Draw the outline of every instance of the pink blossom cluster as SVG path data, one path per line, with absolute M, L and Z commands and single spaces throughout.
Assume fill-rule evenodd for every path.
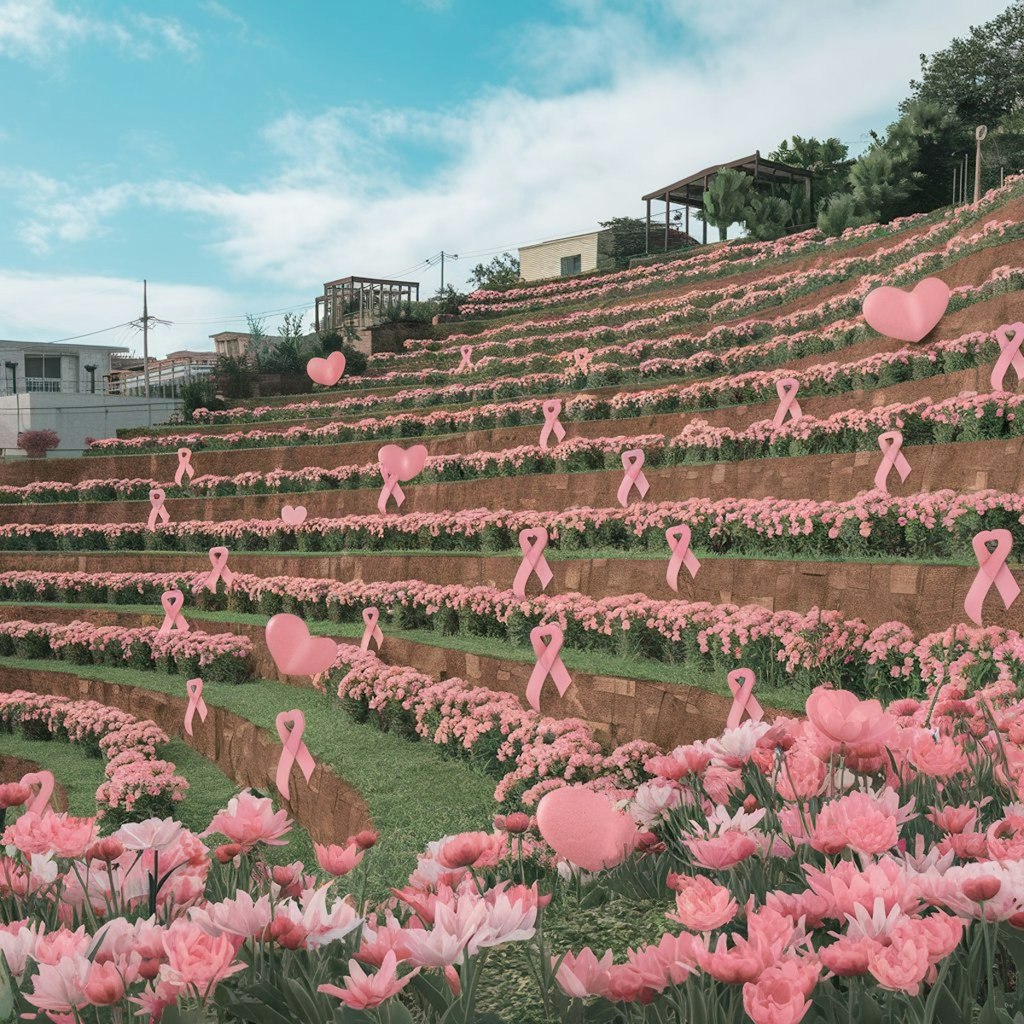
M 0 621 L 0 651 L 17 651 L 25 648 L 27 640 L 36 657 L 45 651 L 45 656 L 82 663 L 90 660 L 98 664 L 109 663 L 111 658 L 123 662 L 131 661 L 135 667 L 153 668 L 162 661 L 191 670 L 207 669 L 231 659 L 249 663 L 253 649 L 250 638 L 228 632 L 209 634 L 195 630 L 183 631 L 176 629 L 161 634 L 156 626 L 129 627 L 95 625 L 83 620 L 75 620 L 67 624 L 24 620 Z
M 924 223 L 933 215 L 916 214 L 894 220 L 885 225 L 872 224 L 846 229 L 839 237 L 831 238 L 813 229 L 774 240 L 761 242 L 741 239 L 710 247 L 695 248 L 680 258 L 634 267 L 627 270 L 562 278 L 498 290 L 479 289 L 468 296 L 459 312 L 466 317 L 485 312 L 506 314 L 564 302 L 592 299 L 656 286 L 673 287 L 692 278 L 713 277 L 727 271 L 753 269 L 766 262 L 776 262 L 798 254 L 825 252 L 852 242 L 899 233 Z M 975 213 L 1014 192 L 1021 176 L 1014 176 L 1014 180 L 1005 182 L 997 192 L 985 193 L 985 202 L 970 210 L 963 207 L 944 212 L 937 226 L 956 224 L 972 218 Z
M 971 540 L 981 528 L 1007 528 L 1024 544 L 1024 495 L 990 489 L 966 493 L 947 489 L 896 496 L 875 489 L 841 501 L 773 498 L 693 498 L 682 501 L 644 502 L 600 508 L 577 506 L 561 511 L 467 509 L 454 511 L 313 517 L 296 526 L 276 519 L 194 520 L 172 522 L 160 530 L 162 546 L 186 550 L 204 550 L 219 544 L 236 549 L 289 546 L 315 550 L 388 549 L 518 551 L 517 535 L 523 529 L 543 527 L 549 532 L 549 551 L 594 548 L 628 551 L 667 549 L 662 539 L 666 528 L 681 522 L 690 526 L 693 547 L 716 552 L 781 553 L 811 557 L 839 554 L 934 557 L 961 554 L 971 558 Z M 0 525 L 0 548 L 54 547 L 119 550 L 144 547 L 151 534 L 145 523 L 11 524 Z
M 37 723 L 54 736 L 66 736 L 68 740 L 106 757 L 105 780 L 96 791 L 96 801 L 101 809 L 115 809 L 129 815 L 134 813 L 140 800 L 175 802 L 182 800 L 189 787 L 187 780 L 177 774 L 174 763 L 158 758 L 159 749 L 168 743 L 168 736 L 152 721 L 138 719 L 124 711 L 90 700 L 81 700 L 17 690 L 12 692 L 0 692 L 0 731 Z M 4 879 L 0 856 L 0 895 L 3 889 Z
M 553 621 L 563 629 L 568 649 L 577 643 L 618 655 L 635 646 L 671 663 L 692 659 L 706 666 L 732 669 L 738 665 L 753 666 L 766 686 L 797 681 L 810 685 L 824 673 L 856 690 L 888 687 L 897 679 L 903 692 L 922 687 L 935 678 L 947 659 L 945 632 L 916 637 L 907 625 L 894 621 L 872 629 L 861 620 L 814 607 L 807 612 L 771 611 L 761 607 L 656 599 L 640 594 L 595 598 L 574 592 L 520 599 L 510 591 L 488 586 L 443 585 L 414 580 L 364 582 L 281 576 L 266 578 L 236 572 L 230 597 L 204 595 L 205 605 L 272 615 L 284 608 L 311 619 L 360 622 L 362 609 L 374 605 L 406 626 L 474 631 L 486 622 L 486 636 L 502 635 L 513 643 L 525 643 L 532 626 Z M 0 572 L 0 599 L 118 601 L 128 594 L 155 601 L 166 589 L 187 589 L 202 573 L 64 573 L 32 570 Z M 955 659 L 947 669 L 958 684 L 975 686 L 993 679 L 1024 681 L 1024 640 L 1016 630 L 957 627 L 971 671 L 963 672 Z
M 835 394 L 898 379 L 919 379 L 948 372 L 947 363 L 963 369 L 993 361 L 1000 351 L 995 332 L 972 332 L 953 339 L 911 346 L 845 363 L 821 363 L 802 370 L 779 369 L 718 376 L 689 384 L 622 392 L 607 398 L 582 394 L 565 400 L 561 417 L 566 421 L 593 420 L 606 416 L 622 418 L 662 411 L 694 411 L 710 407 L 776 401 L 776 383 L 785 377 L 798 380 L 802 394 Z M 399 413 L 315 426 L 297 425 L 279 431 L 255 430 L 226 433 L 142 434 L 126 439 L 110 439 L 102 446 L 105 451 L 131 450 L 162 451 L 187 446 L 194 450 L 337 443 L 352 440 L 443 434 L 501 426 L 543 422 L 544 398 L 489 403 L 475 408 Z M 655 359 L 639 364 L 642 376 L 650 366 L 657 376 L 672 373 L 687 374 L 718 368 L 725 370 L 760 360 L 782 348 L 795 357 L 809 338 L 819 345 L 821 337 L 804 332 L 757 345 L 746 346 L 717 353 L 707 349 L 684 359 Z M 850 326 L 844 320 L 835 325 L 838 331 L 847 332 Z
M 915 443 L 944 443 L 1016 436 L 1022 428 L 1015 421 L 1024 396 L 1005 392 L 965 392 L 936 403 L 927 398 L 864 410 L 852 408 L 822 418 L 808 413 L 777 428 L 769 418 L 739 429 L 711 425 L 702 419 L 691 420 L 674 438 L 657 433 L 593 438 L 571 438 L 544 450 L 538 443 L 491 451 L 428 456 L 418 481 L 452 480 L 617 468 L 622 451 L 643 449 L 649 465 L 667 465 L 847 451 L 873 447 L 880 432 L 899 429 Z M 199 474 L 191 483 L 193 493 L 233 494 L 300 491 L 313 489 L 379 487 L 382 479 L 378 462 L 329 468 L 308 466 L 298 470 L 253 471 L 232 475 Z M 55 493 L 74 497 L 80 484 L 53 483 Z M 9 501 L 23 493 L 23 488 L 9 486 L 3 492 Z M 156 482 L 144 482 L 133 497 L 142 498 Z
M 393 721 L 400 715 L 411 733 L 439 746 L 453 757 L 473 756 L 479 762 L 486 755 L 501 778 L 494 796 L 499 803 L 532 805 L 553 786 L 591 782 L 615 790 L 634 787 L 643 776 L 643 761 L 658 752 L 655 745 L 646 741 L 632 741 L 605 755 L 587 723 L 579 719 L 547 717 L 523 707 L 516 695 L 470 684 L 455 676 L 439 682 L 412 667 L 386 664 L 373 653 L 342 643 L 331 679 L 338 678 L 338 697 Z

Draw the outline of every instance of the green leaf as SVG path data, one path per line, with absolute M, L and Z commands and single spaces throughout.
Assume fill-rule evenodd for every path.
M 9 974 L 3 956 L 0 954 L 0 1022 L 14 1021 L 15 1012 L 14 1007 L 14 996 Z
M 864 991 L 860 1001 L 860 1024 L 882 1024 L 883 1018 L 881 1008 L 868 992 Z
M 209 1024 L 214 1019 L 201 1008 L 181 1009 L 172 1005 L 164 1010 L 161 1019 L 165 1024 Z

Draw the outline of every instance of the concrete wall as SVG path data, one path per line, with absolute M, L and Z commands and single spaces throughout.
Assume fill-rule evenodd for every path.
M 596 231 L 590 233 L 554 240 L 539 244 L 519 248 L 520 268 L 521 277 L 526 281 L 561 277 L 561 258 L 577 255 L 581 256 L 581 273 L 595 270 L 598 266 L 599 236 L 604 232 Z
M 182 407 L 180 401 L 169 399 L 151 399 L 148 403 L 144 398 L 109 396 L 98 394 L 69 394 L 36 392 L 0 396 L 0 448 L 6 458 L 17 458 L 25 455 L 17 446 L 17 436 L 20 431 L 49 428 L 55 430 L 61 439 L 60 447 L 53 455 L 79 455 L 86 446 L 86 438 L 106 438 L 115 436 L 118 429 L 164 423 Z

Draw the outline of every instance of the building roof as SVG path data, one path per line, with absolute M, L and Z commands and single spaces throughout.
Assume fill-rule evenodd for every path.
M 704 179 L 712 177 L 724 168 L 733 168 L 757 175 L 758 179 L 771 179 L 779 181 L 808 180 L 813 179 L 813 173 L 807 169 L 799 168 L 766 159 L 757 151 L 752 155 L 729 162 L 713 165 L 703 169 L 687 177 L 642 196 L 642 200 L 664 199 L 667 193 L 671 202 L 703 208 Z
M 605 229 L 597 228 L 592 231 L 577 234 L 569 236 L 565 236 L 549 239 L 542 242 L 518 246 L 519 251 L 546 246 L 554 243 L 570 241 L 579 238 L 586 238 L 593 235 L 597 235 L 609 229 Z
M 52 348 L 65 351 L 72 350 L 89 349 L 108 352 L 126 352 L 127 348 L 123 345 L 108 345 L 84 344 L 76 341 L 58 342 L 45 342 L 10 340 L 0 339 L 0 347 L 24 349 L 29 348 Z

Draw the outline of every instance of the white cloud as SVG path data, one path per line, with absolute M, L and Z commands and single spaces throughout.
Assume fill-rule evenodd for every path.
M 59 8 L 55 0 L 0 0 L 0 56 L 42 63 L 64 52 L 71 44 L 92 39 L 115 44 L 126 55 L 148 60 L 164 49 L 170 49 L 190 60 L 198 54 L 197 40 L 175 18 L 151 16 L 139 13 L 129 13 L 126 20 L 85 17 L 76 10 Z
M 0 338 L 32 341 L 52 341 L 127 322 L 141 315 L 143 282 L 117 277 L 94 275 L 57 275 L 24 272 L 0 268 Z M 266 296 L 202 286 L 150 281 L 148 289 L 149 313 L 172 322 L 170 326 L 156 326 L 150 332 L 150 353 L 159 357 L 177 349 L 212 349 L 209 335 L 224 330 L 245 330 L 244 312 L 261 312 L 267 303 Z M 141 335 L 128 327 L 82 339 L 83 343 L 121 345 L 141 354 Z M 277 314 L 266 317 L 268 329 L 276 329 L 282 317 Z M 292 303 L 302 300 L 301 295 L 291 297 Z M 307 311 L 305 323 L 311 322 Z
M 323 281 L 349 274 L 419 278 L 431 291 L 438 271 L 407 270 L 441 249 L 463 253 L 455 281 L 492 248 L 583 231 L 612 216 L 643 213 L 639 196 L 701 167 L 774 146 L 792 133 L 858 140 L 868 127 L 882 128 L 918 70 L 918 54 L 942 47 L 968 29 L 960 0 L 840 0 L 830 5 L 804 0 L 772 5 L 725 0 L 711 8 L 684 0 L 649 0 L 643 9 L 675 21 L 673 38 L 698 40 L 665 53 L 666 41 L 623 13 L 625 6 L 575 0 L 575 28 L 558 43 L 557 32 L 537 39 L 544 66 L 524 65 L 537 86 L 489 90 L 448 111 L 335 109 L 292 113 L 267 126 L 262 140 L 269 146 L 266 177 L 249 187 L 186 180 L 119 183 L 86 190 L 44 180 L 23 187 L 32 211 L 21 225 L 21 237 L 36 249 L 88 239 L 117 211 L 136 204 L 197 216 L 205 223 L 209 246 L 223 261 L 225 276 L 290 305 L 295 295 L 313 297 Z M 1003 0 L 976 0 L 970 16 L 975 23 L 999 13 Z M 411 142 L 431 157 L 420 169 L 397 157 Z M 549 82 L 595 80 L 601 83 L 556 94 Z M 609 73 L 595 77 L 604 60 Z

